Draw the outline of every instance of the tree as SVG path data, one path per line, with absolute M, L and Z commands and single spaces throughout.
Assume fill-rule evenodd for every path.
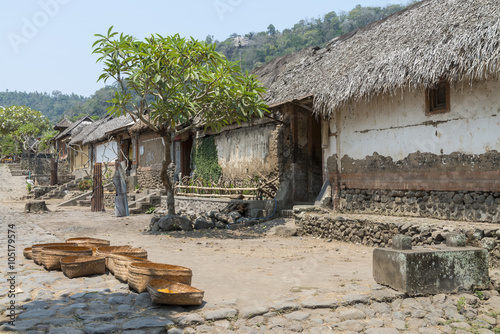
M 222 55 L 215 51 L 215 46 L 192 39 L 182 38 L 178 35 L 163 37 L 159 35 L 153 35 L 140 41 L 131 36 L 113 32 L 112 26 L 105 35 L 96 35 L 97 39 L 93 46 L 93 53 L 100 55 L 97 61 L 104 63 L 104 68 L 99 80 L 105 81 L 112 79 L 117 81 L 121 89 L 116 92 L 110 112 L 116 115 L 130 114 L 136 120 L 140 120 L 153 131 L 161 136 L 164 142 L 164 159 L 160 176 L 167 193 L 167 208 L 169 214 L 175 214 L 173 188 L 167 173 L 168 166 L 171 162 L 170 154 L 172 139 L 181 134 L 202 127 L 218 130 L 224 125 L 247 120 L 253 117 L 262 117 L 267 110 L 267 106 L 261 98 L 265 90 L 254 76 L 242 73 L 237 63 L 230 62 Z M 132 91 L 139 97 L 139 101 L 135 102 Z
M 267 28 L 267 33 L 272 36 L 275 36 L 276 34 L 276 29 L 274 25 L 272 24 L 270 24 Z
M 39 142 L 38 138 L 45 132 L 50 130 L 50 123 L 48 119 L 43 116 L 41 112 L 32 109 L 25 106 L 11 106 L 4 108 L 0 107 L 0 134 L 2 138 L 0 145 L 0 150 L 3 155 L 17 155 L 21 153 L 23 149 L 26 150 L 32 149 L 37 151 Z

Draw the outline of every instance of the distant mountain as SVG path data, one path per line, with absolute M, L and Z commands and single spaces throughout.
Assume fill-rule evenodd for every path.
M 106 115 L 106 110 L 111 104 L 105 101 L 113 99 L 115 88 L 111 86 L 107 86 L 98 90 L 90 97 L 85 97 L 74 94 L 69 95 L 63 94 L 59 91 L 54 91 L 50 94 L 46 93 L 32 92 L 0 92 L 0 106 L 6 107 L 14 105 L 25 106 L 41 112 L 53 123 L 57 122 L 64 117 L 71 118 L 75 118 L 83 114 L 87 115 L 100 117 Z
M 326 14 L 322 18 L 302 20 L 289 29 L 285 29 L 280 33 L 271 23 L 266 30 L 258 33 L 250 32 L 244 35 L 233 34 L 228 38 L 221 42 L 213 40 L 213 36 L 208 35 L 205 42 L 216 43 L 216 50 L 225 55 L 229 60 L 238 61 L 244 70 L 251 70 L 261 66 L 275 58 L 295 52 L 308 47 L 324 47 L 326 43 L 336 37 L 395 13 L 418 1 L 413 1 L 406 5 L 389 5 L 385 7 L 362 7 L 360 4 L 347 13 L 343 12 L 338 14 L 333 11 Z

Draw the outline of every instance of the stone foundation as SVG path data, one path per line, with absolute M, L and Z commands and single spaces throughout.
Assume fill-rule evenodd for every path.
M 330 214 L 304 213 L 295 212 L 299 235 L 308 235 L 377 247 L 386 247 L 392 245 L 392 237 L 400 233 L 411 237 L 413 246 L 434 245 L 445 243 L 446 237 L 451 231 L 465 234 L 467 238 L 467 246 L 480 247 L 486 248 L 489 252 L 490 266 L 500 269 L 500 249 L 499 245 L 500 231 L 500 225 L 492 224 L 476 224 L 413 218 L 406 222 L 395 217 L 371 217 L 364 215 L 358 217 L 354 216 L 347 218 Z
M 340 196 L 340 211 L 346 213 L 365 213 L 398 216 L 425 217 L 443 219 L 448 219 L 461 221 L 496 222 L 500 221 L 500 192 L 449 192 L 427 191 L 405 191 L 383 190 L 355 189 L 342 189 Z
M 137 171 L 137 182 L 138 186 L 142 189 L 159 189 L 164 188 L 163 184 L 160 177 L 160 170 L 152 169 L 148 169 L 144 168 Z

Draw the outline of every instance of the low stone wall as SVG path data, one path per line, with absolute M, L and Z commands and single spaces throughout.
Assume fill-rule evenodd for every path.
M 114 209 L 115 205 L 115 193 L 105 193 L 104 196 L 104 202 L 105 208 L 109 208 Z M 129 204 L 135 200 L 135 194 L 129 194 L 128 196 L 127 194 L 128 204 Z
M 175 202 L 176 212 L 193 210 L 196 214 L 209 211 L 219 211 L 225 208 L 232 201 L 229 199 L 221 199 L 203 198 L 199 198 L 185 197 L 175 196 Z M 162 208 L 166 208 L 166 196 L 162 196 Z
M 406 221 L 393 217 L 368 217 L 364 214 L 361 218 L 353 215 L 348 218 L 331 214 L 305 213 L 294 210 L 299 235 L 308 235 L 321 238 L 332 239 L 375 247 L 391 247 L 393 235 L 400 234 L 411 236 L 413 246 L 445 244 L 447 235 L 451 232 L 458 232 L 467 235 L 467 246 L 482 247 L 488 249 L 490 257 L 490 266 L 500 269 L 500 249 L 499 245 L 500 231 L 500 225 L 492 224 L 476 224 L 424 219 L 406 219 Z
M 142 189 L 157 189 L 164 188 L 163 184 L 160 177 L 160 170 L 146 168 L 137 170 L 137 182 L 138 186 Z
M 377 190 L 343 189 L 340 195 L 340 211 L 347 213 L 366 213 L 399 216 L 424 217 L 465 221 L 496 222 L 500 221 L 500 192 L 448 192 L 426 191 L 403 191 Z

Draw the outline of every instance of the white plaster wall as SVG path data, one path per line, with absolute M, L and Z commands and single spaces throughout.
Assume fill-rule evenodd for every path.
M 220 134 L 215 137 L 215 143 L 217 150 L 219 165 L 223 168 L 224 175 L 250 174 L 260 171 L 264 172 L 268 171 L 273 167 L 272 162 L 268 161 L 268 157 L 270 153 L 270 142 L 271 134 L 274 129 L 273 125 L 264 127 L 252 127 L 235 130 L 227 131 Z
M 417 93 L 405 92 L 399 96 L 374 98 L 370 103 L 359 103 L 341 110 L 340 156 L 347 155 L 354 159 L 362 159 L 376 152 L 380 155 L 392 157 L 394 161 L 403 159 L 409 154 L 419 151 L 437 154 L 449 154 L 453 152 L 459 152 L 469 154 L 481 154 L 491 150 L 500 151 L 500 82 L 492 80 L 486 82 L 476 83 L 473 87 L 451 88 L 450 102 L 451 106 L 451 112 L 427 116 L 425 112 L 425 95 L 423 90 Z M 333 148 L 330 142 L 329 153 L 334 154 Z
M 112 162 L 116 160 L 118 156 L 117 154 L 118 150 L 116 141 L 110 141 L 112 142 L 108 142 L 96 145 L 96 151 L 95 162 L 100 163 L 107 163 Z

